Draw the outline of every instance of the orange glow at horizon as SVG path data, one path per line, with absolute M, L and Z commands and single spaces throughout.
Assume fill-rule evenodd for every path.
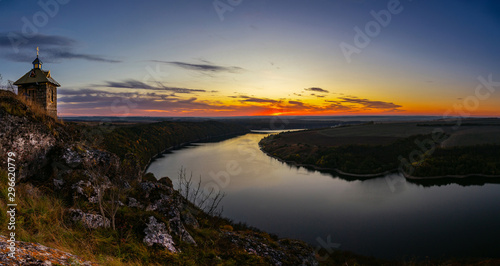
M 94 113 L 90 112 L 80 112 L 76 113 L 72 112 L 59 112 L 58 116 L 115 116 L 120 117 L 135 116 L 184 117 L 182 116 L 197 117 L 211 117 L 256 116 L 360 116 L 390 116 L 394 115 L 427 116 L 472 116 L 499 117 L 499 112 L 488 110 L 478 112 L 462 113 L 457 111 L 452 108 L 446 109 L 415 109 L 400 111 L 386 111 L 374 110 L 352 111 L 340 111 L 328 110 L 318 111 L 296 110 L 285 111 L 281 108 L 267 108 L 269 109 L 258 111 L 233 109 L 233 110 L 216 109 L 212 110 L 156 110 L 152 109 L 134 110 L 134 112 L 118 114 L 110 112 L 108 114 L 104 114 L 100 111 Z
M 403 95 L 398 95 L 399 100 L 393 100 L 389 97 L 374 96 L 370 97 L 342 96 L 332 97 L 326 93 L 323 97 L 306 96 L 289 98 L 270 98 L 240 95 L 236 96 L 203 97 L 178 99 L 174 101 L 164 101 L 146 97 L 140 101 L 134 102 L 135 107 L 126 109 L 128 113 L 114 113 L 112 108 L 120 110 L 121 106 L 113 106 L 108 107 L 104 105 L 90 109 L 86 108 L 78 108 L 78 103 L 64 102 L 60 104 L 59 116 L 126 116 L 207 117 L 258 116 L 349 116 L 358 115 L 375 116 L 394 115 L 399 116 L 403 115 L 430 116 L 499 116 L 496 105 L 493 101 L 484 101 L 476 110 L 465 112 L 455 106 L 460 106 L 460 101 L 440 101 L 434 98 L 426 101 L 414 98 L 410 100 Z
M 61 117 L 96 116 L 105 116 L 128 117 L 138 116 L 153 117 L 234 117 L 245 116 L 249 117 L 266 116 L 421 116 L 454 117 L 500 117 L 499 112 L 486 112 L 472 113 L 465 116 L 455 112 L 448 113 L 440 111 L 421 111 L 387 112 L 336 112 L 279 112 L 272 110 L 261 112 L 239 112 L 215 111 L 207 112 L 203 111 L 183 112 L 173 112 L 161 110 L 143 110 L 132 113 L 118 114 L 111 113 L 105 114 L 101 112 L 97 113 L 89 113 L 91 112 L 81 113 L 61 112 L 57 115 Z

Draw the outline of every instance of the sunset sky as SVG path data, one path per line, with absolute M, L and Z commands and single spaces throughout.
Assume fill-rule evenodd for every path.
M 500 1 L 362 0 L 241 0 L 100 1 L 52 0 L 29 1 L 1 0 L 0 5 L 0 71 L 4 85 L 9 80 L 16 80 L 30 70 L 38 45 L 44 69 L 51 70 L 52 77 L 62 85 L 58 90 L 58 116 L 83 116 L 92 115 L 115 116 L 223 116 L 268 115 L 455 115 L 498 116 L 500 112 Z

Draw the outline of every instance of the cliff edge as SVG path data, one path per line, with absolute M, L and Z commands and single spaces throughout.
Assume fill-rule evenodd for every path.
M 312 247 L 300 241 L 278 238 L 242 224 L 236 224 L 226 219 L 208 214 L 187 200 L 173 186 L 168 176 L 158 179 L 151 174 L 142 174 L 144 158 L 139 159 L 133 151 L 117 155 L 92 142 L 82 134 L 88 127 L 56 120 L 9 92 L 1 91 L 0 96 L 0 158 L 2 158 L 0 174 L 0 225 L 0 248 L 4 255 L 0 256 L 0 264 L 37 265 L 70 265 L 131 264 L 153 265 L 176 264 L 220 264 L 317 265 Z M 232 127 L 217 124 L 217 133 Z M 166 132 L 180 125 L 170 123 L 168 128 L 161 128 Z M 121 128 L 120 135 L 126 138 L 135 134 L 126 135 Z M 201 131 L 205 125 L 196 125 Z M 15 185 L 9 181 L 15 176 Z M 135 139 L 125 139 L 131 142 L 140 141 Z

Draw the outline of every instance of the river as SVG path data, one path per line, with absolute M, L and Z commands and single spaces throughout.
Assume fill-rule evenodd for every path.
M 440 257 L 499 257 L 500 250 L 500 184 L 492 184 L 465 186 L 454 184 L 426 187 L 408 182 L 398 173 L 364 181 L 349 181 L 329 173 L 323 173 L 289 165 L 272 158 L 260 151 L 257 142 L 268 134 L 250 133 L 245 135 L 217 142 L 193 144 L 166 154 L 152 162 L 147 171 L 153 173 L 158 177 L 169 176 L 176 187 L 179 169 L 183 167 L 197 179 L 201 176 L 203 187 L 219 189 L 227 194 L 222 202 L 224 216 L 237 222 L 241 221 L 270 233 L 284 237 L 300 239 L 313 245 L 352 251 L 356 253 L 384 258 Z

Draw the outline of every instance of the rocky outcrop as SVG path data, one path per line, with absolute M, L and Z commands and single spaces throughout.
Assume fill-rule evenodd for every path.
M 146 226 L 144 231 L 145 235 L 143 241 L 147 246 L 151 246 L 157 244 L 165 248 L 173 253 L 178 253 L 177 249 L 175 248 L 175 244 L 171 236 L 168 232 L 165 224 L 157 221 L 154 216 L 149 216 L 149 222 Z
M 97 264 L 85 261 L 74 255 L 55 249 L 51 248 L 35 243 L 15 241 L 15 249 L 12 257 L 8 254 L 12 252 L 11 247 L 12 247 L 7 237 L 0 235 L 0 265 L 83 265 L 88 266 Z
M 147 211 L 155 211 L 161 214 L 166 218 L 168 218 L 170 231 L 169 232 L 176 236 L 180 237 L 181 240 L 190 244 L 196 245 L 196 242 L 187 230 L 184 224 L 189 224 L 190 226 L 197 227 L 198 223 L 192 214 L 184 207 L 185 203 L 182 202 L 184 201 L 178 194 L 176 194 L 171 186 L 171 182 L 165 182 L 165 177 L 162 181 L 150 182 L 152 181 L 141 182 L 139 186 L 143 191 L 146 202 L 152 202 L 144 209 Z M 144 204 L 137 203 L 137 200 L 128 203 L 137 206 L 141 206 Z
M 69 212 L 70 210 L 71 219 L 75 222 L 80 222 L 87 228 L 93 229 L 100 228 L 109 228 L 110 226 L 110 221 L 109 219 L 98 214 L 86 213 L 79 209 L 70 209 Z
M 18 174 L 18 179 L 26 178 L 27 176 L 41 174 L 37 171 L 47 163 L 47 153 L 53 148 L 56 143 L 56 138 L 51 130 L 46 124 L 40 123 L 34 123 L 29 117 L 23 116 L 19 116 L 11 114 L 4 109 L 0 108 L 0 141 L 0 155 L 5 159 L 7 153 L 12 151 L 16 155 L 12 157 L 15 159 L 17 169 L 20 170 Z M 23 105 L 12 98 L 12 104 L 22 109 Z
M 183 223 L 180 218 L 180 217 L 177 216 L 169 220 L 170 227 L 172 232 L 176 235 L 180 237 L 182 241 L 186 242 L 190 244 L 196 245 L 196 242 L 186 229 Z
M 285 239 L 278 241 L 278 245 L 269 245 L 267 240 L 261 234 L 255 233 L 248 233 L 244 234 L 230 231 L 223 232 L 223 237 L 231 242 L 233 245 L 243 247 L 247 253 L 266 258 L 272 265 L 318 265 L 317 261 L 316 261 L 314 252 L 311 247 L 300 241 Z
M 144 208 L 144 206 L 138 202 L 135 198 L 129 197 L 128 200 L 128 207 L 130 207 L 142 209 Z

